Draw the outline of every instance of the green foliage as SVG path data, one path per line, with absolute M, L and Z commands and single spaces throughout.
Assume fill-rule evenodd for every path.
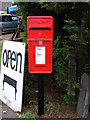
M 62 109 L 61 108 L 60 104 L 58 103 L 53 103 L 55 102 L 51 103 L 50 103 L 45 106 L 45 110 L 48 111 L 49 111 L 49 115 L 55 115 L 59 114 Z
M 25 105 L 25 103 L 29 104 L 29 99 L 32 97 L 33 98 L 35 94 L 35 89 L 31 88 L 27 85 L 25 85 L 24 88 L 24 99 L 23 100 Z
M 42 1 L 38 3 L 26 2 L 19 2 L 18 5 L 20 13 L 21 14 L 23 18 L 23 22 L 25 34 L 25 37 L 27 36 L 27 16 L 41 16 L 48 15 L 53 16 L 54 20 L 54 34 L 53 57 L 53 75 L 47 75 L 47 77 L 49 80 L 54 79 L 58 82 L 58 86 L 64 88 L 65 92 L 64 101 L 68 104 L 71 102 L 70 99 L 71 96 L 72 104 L 75 105 L 76 105 L 75 100 L 76 92 L 75 94 L 75 89 L 78 89 L 80 84 L 75 81 L 76 82 L 73 82 L 73 78 L 70 82 L 68 79 L 68 63 L 71 57 L 75 58 L 81 50 L 82 51 L 83 51 L 82 47 L 88 44 L 90 36 L 89 34 L 89 30 L 87 27 L 83 29 L 83 32 L 81 29 L 85 25 L 87 21 L 84 20 L 84 22 L 81 17 L 86 18 L 82 15 L 88 15 L 88 7 L 90 4 L 88 3 L 69 3 L 47 2 L 43 2 L 43 0 L 40 0 Z M 27 39 L 28 38 L 24 38 L 24 42 L 26 42 L 26 54 L 25 59 L 26 57 L 25 68 L 25 77 L 24 82 L 26 91 L 28 91 L 29 87 L 33 85 L 33 82 L 31 82 L 35 80 L 39 77 L 37 76 L 39 75 L 29 74 L 28 69 L 28 48 Z M 84 34 L 85 36 L 85 40 L 82 40 L 82 35 Z M 48 97 L 44 100 L 47 101 L 48 101 L 49 97 L 47 96 Z M 81 20 L 83 23 L 83 26 L 81 22 Z M 31 94 L 33 95 L 33 90 Z M 70 86 L 71 88 L 71 89 L 69 88 Z M 79 77 L 81 76 L 76 76 Z M 75 99 L 72 99 L 73 98 Z
M 65 38 L 68 42 L 69 48 L 72 47 L 70 48 L 74 49 L 79 45 L 81 44 L 81 40 L 80 42 L 78 36 L 79 28 L 75 25 L 75 21 L 68 19 L 69 20 L 64 20 L 65 24 L 63 28 L 65 30 L 68 32 L 67 35 L 64 36 L 64 40 Z
M 48 10 L 54 11 L 58 14 L 62 12 L 64 8 L 63 9 L 63 5 L 62 7 L 63 3 L 52 2 L 50 3 L 41 2 L 40 5 L 41 3 L 41 8 L 46 8 Z
M 68 95 L 65 94 L 63 98 L 65 100 L 61 103 L 64 104 L 69 104 L 69 100 Z
M 0 99 L 0 105 L 2 105 L 2 101 Z
M 55 100 L 55 102 L 53 98 L 52 99 L 52 94 L 51 93 L 47 93 L 46 95 L 45 93 L 44 101 L 45 107 L 45 111 L 49 112 L 49 115 L 55 115 L 59 114 L 62 109 L 61 106 L 59 102 Z
M 27 17 L 30 16 L 39 16 L 46 15 L 46 10 L 45 10 L 42 8 L 41 7 L 39 3 L 40 2 L 18 2 L 19 13 L 20 13 L 22 17 L 22 21 L 24 30 L 26 33 L 27 35 Z
M 70 101 L 72 100 L 70 100 L 72 97 L 75 98 L 75 92 L 73 92 L 71 93 L 70 91 L 69 95 L 67 94 L 64 95 L 62 104 L 65 105 L 66 105 L 70 104 L 71 101 L 71 104 L 76 110 L 77 105 L 77 101 L 75 100 Z
M 77 33 L 78 33 L 79 29 L 75 24 L 75 21 L 68 19 L 69 20 L 65 20 L 65 24 L 63 28 L 67 33 L 67 34 L 62 37 L 61 36 L 57 36 L 57 38 L 54 42 L 54 48 L 55 64 L 54 63 L 55 71 L 55 80 L 57 80 L 59 87 L 61 87 L 65 89 L 66 93 L 64 96 L 64 103 L 68 104 L 71 103 L 72 105 L 72 102 L 74 106 L 75 104 L 75 99 L 72 99 L 76 97 L 75 89 L 78 89 L 79 87 L 79 83 L 75 83 L 74 79 L 70 80 L 68 80 L 68 63 L 70 59 L 70 58 L 75 57 L 77 49 L 77 46 L 80 45 L 80 41 L 79 41 Z
M 76 95 L 75 90 L 78 89 L 79 89 L 79 83 L 75 83 L 75 81 L 68 81 L 68 84 L 66 90 L 65 88 L 66 94 L 64 96 L 63 100 L 64 100 L 62 104 L 71 104 L 75 109 L 77 105 L 77 100 L 75 99 Z M 69 87 L 70 86 L 72 87 Z
M 56 102 L 53 101 L 51 94 L 47 94 L 47 96 L 46 94 L 44 100 L 45 106 L 45 110 L 49 112 L 49 115 L 55 115 L 59 114 L 62 109 L 61 108 L 60 102 L 59 104 L 56 100 Z
M 0 70 L 1 68 L 1 51 L 0 53 Z
M 30 107 L 30 111 L 35 112 L 36 112 L 38 108 L 37 109 L 38 103 L 38 101 L 37 100 L 33 100 L 29 102 Z
M 55 68 L 55 78 L 57 81 L 60 87 L 65 87 L 67 80 L 67 66 L 66 68 L 67 64 L 67 61 L 69 57 L 69 49 L 67 43 L 67 41 L 63 41 L 60 36 L 58 36 L 54 43 L 54 48 L 55 62 L 54 66 Z
M 45 104 L 52 102 L 52 98 L 51 94 L 46 94 L 44 98 L 44 100 Z
M 32 118 L 33 120 L 37 120 L 35 119 L 36 115 L 36 114 L 31 115 L 29 114 L 31 113 L 27 112 L 22 114 L 17 113 L 18 118 Z

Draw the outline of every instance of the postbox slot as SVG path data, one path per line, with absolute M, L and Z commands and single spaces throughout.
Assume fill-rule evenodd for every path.
M 42 39 L 44 40 L 40 39 L 28 39 L 28 41 L 52 41 L 52 39 Z
M 46 28 L 42 27 L 39 28 L 33 27 L 28 29 L 32 30 L 41 29 L 42 31 L 42 29 L 46 30 L 50 30 L 50 28 Z

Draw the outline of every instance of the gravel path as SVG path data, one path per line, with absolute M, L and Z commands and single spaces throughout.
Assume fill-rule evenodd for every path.
M 1 43 L 6 40 L 8 40 L 12 37 L 13 33 L 5 33 L 1 36 L 0 37 L 0 43 Z

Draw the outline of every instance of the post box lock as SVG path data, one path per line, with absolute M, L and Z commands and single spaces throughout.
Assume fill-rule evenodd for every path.
M 39 41 L 39 45 L 42 45 L 42 41 Z

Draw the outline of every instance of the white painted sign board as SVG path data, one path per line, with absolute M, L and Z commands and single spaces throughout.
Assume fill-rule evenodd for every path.
M 21 112 L 22 105 L 22 101 L 23 85 L 24 69 L 25 53 L 25 43 L 16 42 L 10 41 L 5 41 L 3 44 L 2 54 L 1 61 L 1 71 L 0 88 L 0 99 L 12 109 L 12 110 Z
M 45 46 L 36 46 L 36 64 L 45 64 Z

